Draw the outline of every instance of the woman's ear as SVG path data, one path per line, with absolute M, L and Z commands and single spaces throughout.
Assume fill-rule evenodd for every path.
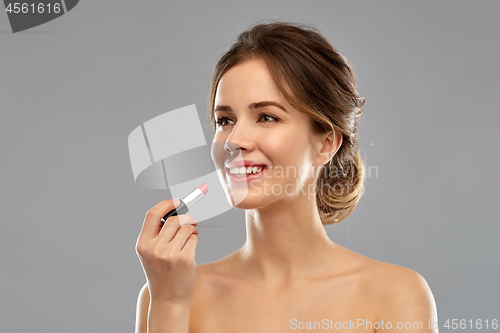
M 318 137 L 316 143 L 316 147 L 318 154 L 315 161 L 313 165 L 318 166 L 324 165 L 331 160 L 342 144 L 343 140 L 342 133 L 333 130 L 319 136 Z

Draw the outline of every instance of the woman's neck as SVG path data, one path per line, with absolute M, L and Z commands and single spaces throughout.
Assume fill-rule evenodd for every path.
M 238 252 L 240 261 L 247 276 L 264 280 L 271 285 L 283 285 L 296 278 L 303 278 L 318 274 L 325 267 L 325 263 L 331 262 L 333 252 L 336 246 L 328 237 L 320 219 L 315 200 L 307 200 L 307 198 L 295 196 L 279 200 L 260 209 L 246 210 L 246 229 L 247 239 L 244 245 Z

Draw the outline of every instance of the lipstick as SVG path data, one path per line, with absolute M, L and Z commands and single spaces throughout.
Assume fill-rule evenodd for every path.
M 203 199 L 208 190 L 208 186 L 206 182 L 204 184 L 196 188 L 187 194 L 183 197 L 179 199 L 180 203 L 178 207 L 173 209 L 164 216 L 161 221 L 163 225 L 169 217 L 184 214 L 186 214 L 189 210 L 193 208 L 195 204 L 196 204 Z

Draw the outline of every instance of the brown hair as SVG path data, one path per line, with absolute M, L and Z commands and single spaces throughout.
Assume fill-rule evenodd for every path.
M 244 61 L 256 58 L 264 60 L 278 88 L 289 103 L 296 109 L 310 116 L 312 129 L 315 133 L 322 134 L 332 130 L 342 135 L 343 143 L 330 162 L 322 168 L 317 184 L 316 196 L 318 209 L 323 224 L 330 224 L 342 221 L 353 211 L 364 192 L 365 166 L 360 154 L 357 141 L 359 120 L 363 113 L 364 98 L 358 94 L 356 86 L 356 77 L 349 63 L 327 40 L 321 33 L 314 28 L 298 23 L 273 22 L 254 25 L 239 35 L 237 40 L 221 58 L 215 66 L 210 88 L 208 105 L 211 123 L 215 132 L 214 105 L 217 87 L 222 77 L 229 68 Z

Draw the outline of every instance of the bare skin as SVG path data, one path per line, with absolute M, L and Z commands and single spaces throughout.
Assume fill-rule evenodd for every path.
M 299 322 L 312 322 L 326 319 L 343 322 L 362 314 L 363 318 L 374 319 L 373 292 L 369 285 L 366 272 L 374 269 L 374 262 L 355 254 L 348 250 L 337 245 L 332 251 L 337 257 L 326 262 L 321 270 L 305 274 L 280 285 L 251 276 L 241 264 L 238 251 L 215 263 L 198 266 L 195 284 L 195 297 L 192 304 L 190 322 L 193 332 L 286 332 L 292 331 L 291 320 L 295 319 Z
M 376 261 L 355 253 L 332 242 L 332 259 L 324 263 L 323 269 L 297 278 L 282 286 L 273 285 L 264 279 L 246 276 L 245 268 L 241 266 L 239 250 L 214 263 L 196 266 L 195 295 L 191 305 L 190 332 L 277 332 L 306 331 L 316 331 L 297 325 L 318 322 L 316 330 L 335 329 L 335 323 L 339 322 L 336 330 L 346 332 L 386 332 L 366 325 L 367 321 L 374 323 L 391 321 L 394 327 L 398 322 L 422 322 L 422 329 L 414 330 L 395 330 L 399 332 L 438 332 L 424 329 L 428 326 L 428 318 L 418 315 L 403 315 L 394 313 L 394 296 L 403 301 L 430 306 L 428 315 L 436 314 L 432 311 L 433 299 L 428 299 L 417 273 L 406 268 Z M 403 288 L 412 290 L 405 300 L 405 293 L 398 294 L 393 288 L 395 280 L 403 284 Z M 365 321 L 356 328 L 347 323 L 357 323 L 361 319 Z M 414 301 L 416 293 L 420 303 Z

